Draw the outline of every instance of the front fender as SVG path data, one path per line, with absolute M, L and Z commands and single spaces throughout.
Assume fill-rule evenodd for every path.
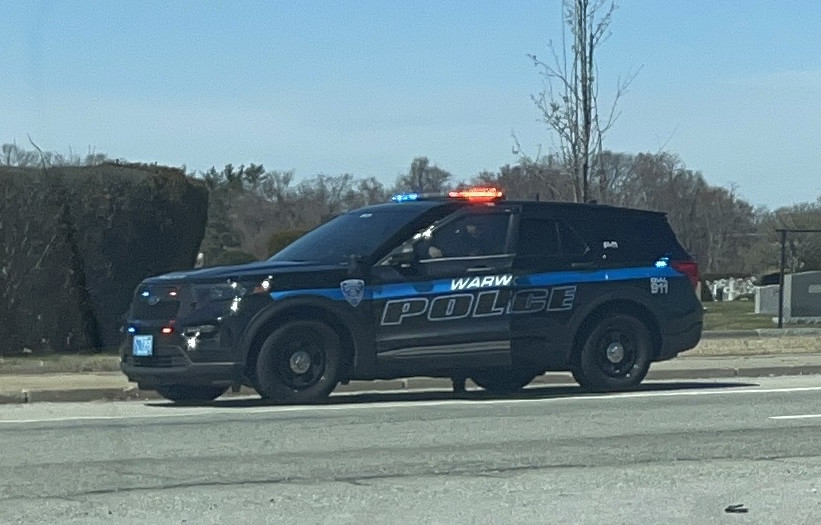
M 276 300 L 255 314 L 245 329 L 240 340 L 238 358 L 248 366 L 265 337 L 280 325 L 290 319 L 299 318 L 324 321 L 339 333 L 352 364 L 356 368 L 361 360 L 362 350 L 368 347 L 368 341 L 374 341 L 373 329 L 367 321 L 369 308 L 364 302 L 354 307 L 345 302 L 318 296 L 304 296 Z

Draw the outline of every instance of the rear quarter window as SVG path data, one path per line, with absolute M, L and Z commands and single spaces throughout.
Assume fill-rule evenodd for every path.
M 607 256 L 609 261 L 636 262 L 647 262 L 654 261 L 661 257 L 668 256 L 674 259 L 689 259 L 690 257 L 678 241 L 664 214 L 615 210 L 608 210 L 594 210 L 582 223 L 583 234 L 594 251 Z

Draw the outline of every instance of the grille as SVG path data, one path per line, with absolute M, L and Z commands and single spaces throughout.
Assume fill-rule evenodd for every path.
M 133 314 L 136 319 L 145 320 L 168 320 L 176 318 L 178 312 L 180 307 L 180 302 L 175 300 L 173 301 L 161 301 L 154 305 L 150 305 L 144 298 L 138 297 L 133 306 Z

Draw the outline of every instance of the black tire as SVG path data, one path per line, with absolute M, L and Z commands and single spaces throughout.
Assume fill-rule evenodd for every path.
M 475 375 L 471 377 L 472 381 L 480 387 L 493 394 L 509 394 L 520 391 L 532 381 L 538 375 L 531 372 L 507 369 L 491 369 Z
M 206 402 L 214 400 L 226 392 L 227 387 L 203 386 L 179 385 L 171 385 L 156 388 L 156 390 L 162 397 L 175 402 Z
M 586 380 L 583 375 L 580 369 L 578 368 L 574 368 L 570 371 L 574 379 L 579 385 L 583 385 L 586 384 Z
M 338 334 L 324 323 L 306 320 L 290 322 L 278 328 L 268 336 L 262 345 L 256 363 L 256 381 L 255 388 L 262 397 L 283 404 L 299 404 L 316 402 L 326 399 L 337 385 L 341 358 L 341 343 Z
M 583 344 L 579 358 L 579 369 L 573 372 L 574 377 L 586 391 L 607 392 L 627 390 L 638 386 L 646 376 L 652 359 L 652 340 L 650 332 L 644 323 L 630 315 L 613 313 L 603 317 L 590 331 Z

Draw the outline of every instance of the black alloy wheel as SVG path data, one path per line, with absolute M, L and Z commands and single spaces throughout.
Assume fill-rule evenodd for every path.
M 652 341 L 650 332 L 643 322 L 630 315 L 613 313 L 604 317 L 595 325 L 586 338 L 581 349 L 578 368 L 573 371 L 573 375 L 583 388 L 593 391 L 605 392 L 625 390 L 637 387 L 646 376 L 652 359 Z

